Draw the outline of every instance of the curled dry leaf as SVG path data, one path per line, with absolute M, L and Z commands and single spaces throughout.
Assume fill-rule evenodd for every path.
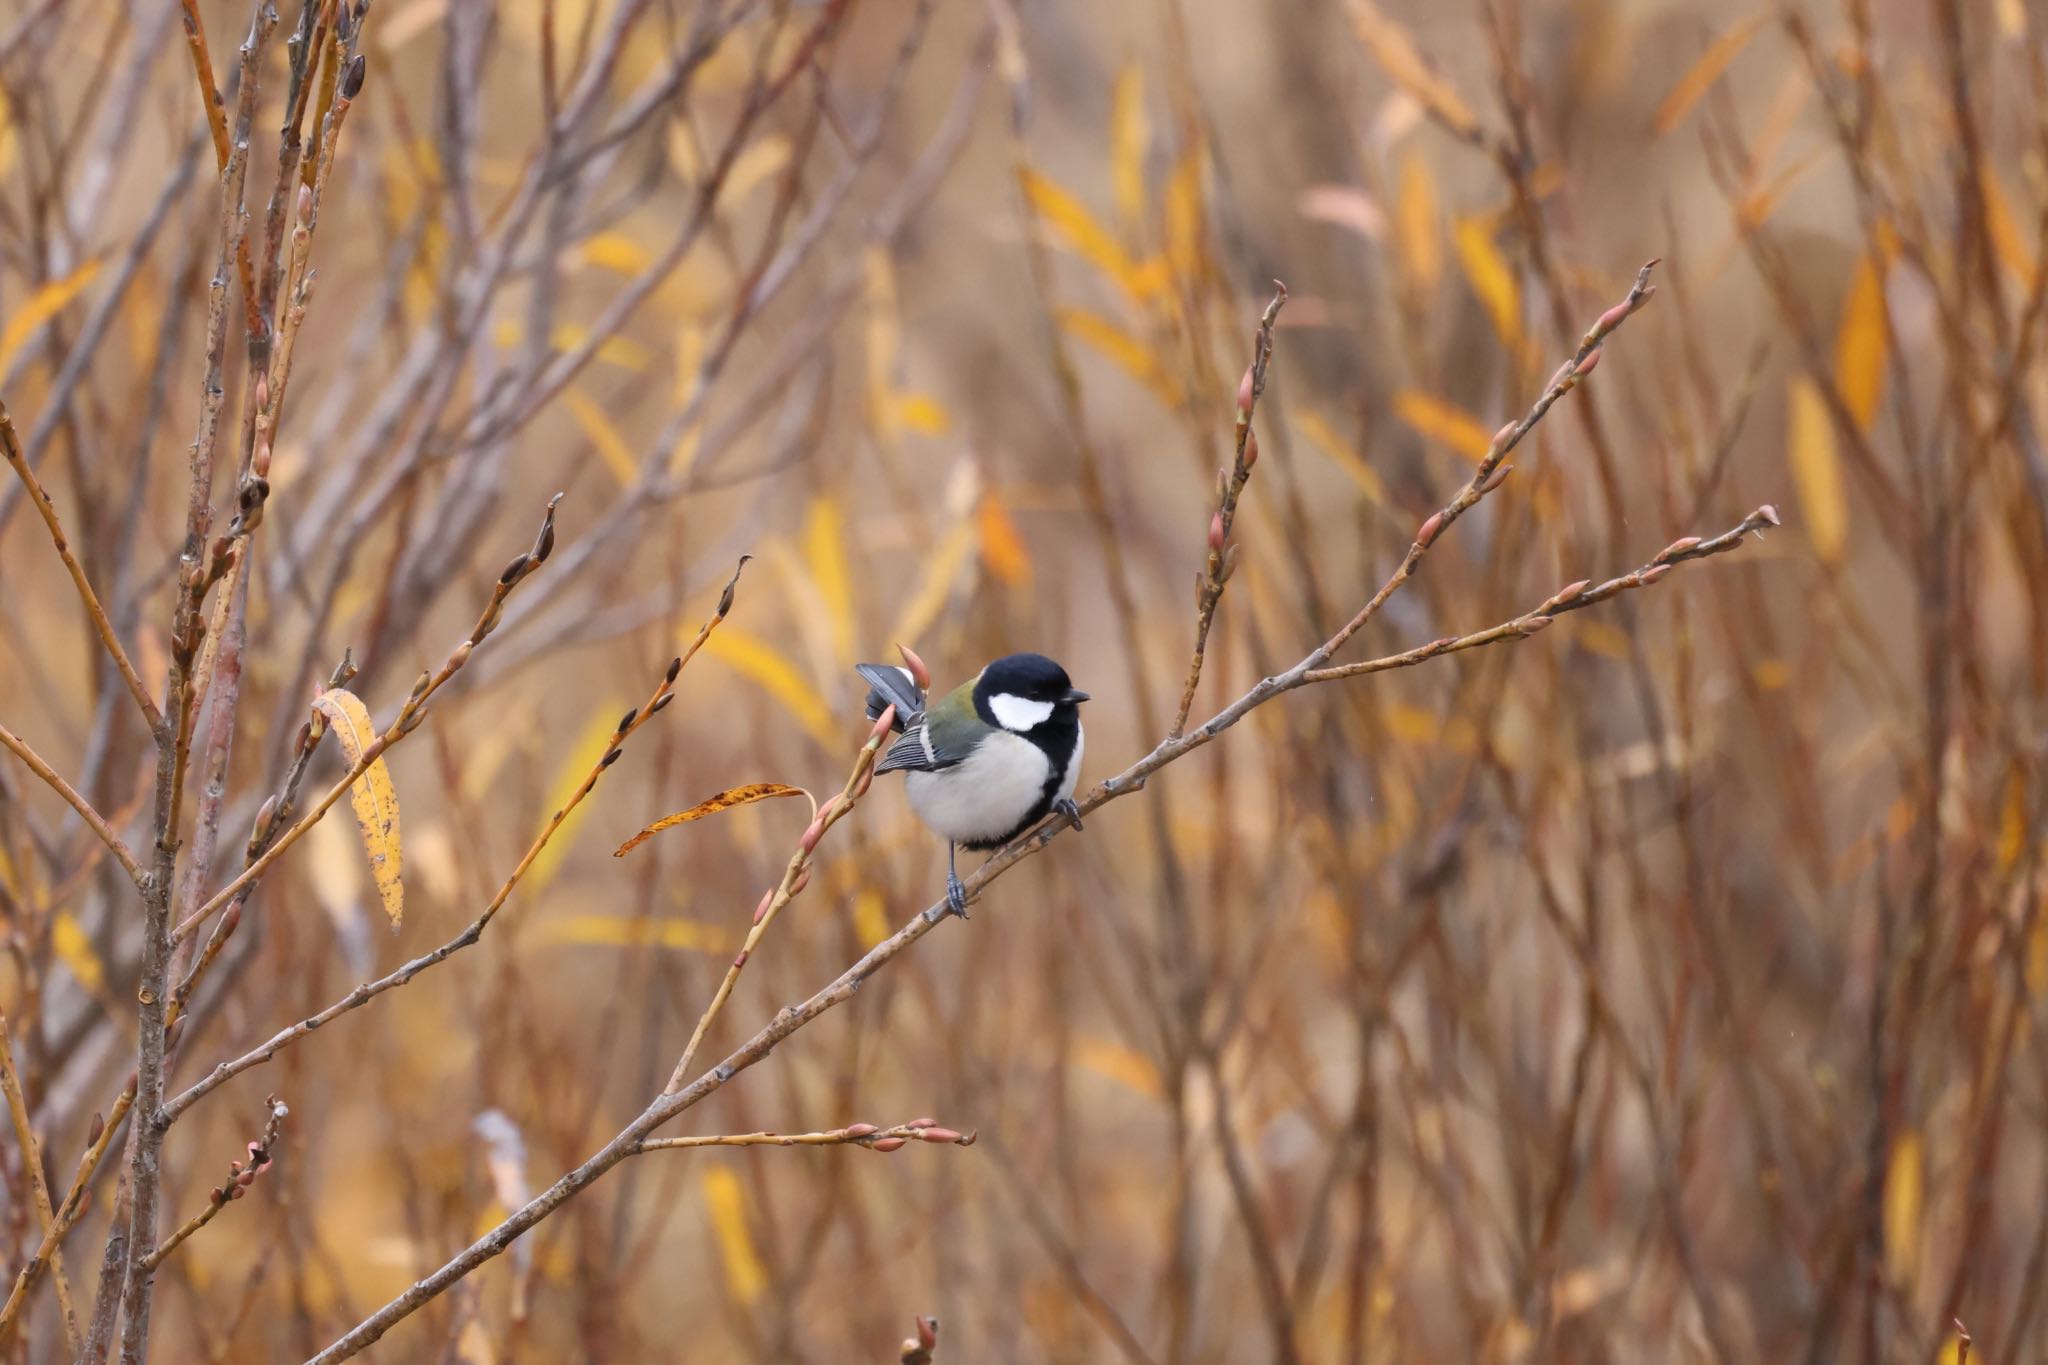
M 388 768 L 381 757 L 372 762 L 350 789 L 351 806 L 361 831 L 380 898 L 394 930 L 401 924 L 403 908 L 402 863 L 399 804 Z M 357 765 L 378 734 L 363 702 L 344 688 L 329 688 L 314 698 L 313 705 L 336 735 L 351 766 Z
M 612 856 L 621 857 L 656 834 L 671 827 L 700 819 L 727 809 L 767 799 L 806 795 L 802 788 L 774 783 L 757 783 L 724 790 L 692 807 L 665 817 L 650 824 L 620 846 Z

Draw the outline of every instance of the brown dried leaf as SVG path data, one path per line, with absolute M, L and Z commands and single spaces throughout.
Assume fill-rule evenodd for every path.
M 656 834 L 674 826 L 703 818 L 731 808 L 768 799 L 805 795 L 803 788 L 774 783 L 755 783 L 722 791 L 690 808 L 667 816 L 650 824 L 619 847 L 612 856 L 621 857 Z
M 381 757 L 372 762 L 349 790 L 351 806 L 361 831 L 378 893 L 394 931 L 402 921 L 403 899 L 399 804 L 388 768 Z M 333 688 L 316 696 L 312 708 L 324 717 L 336 735 L 352 768 L 378 736 L 366 706 L 347 689 Z

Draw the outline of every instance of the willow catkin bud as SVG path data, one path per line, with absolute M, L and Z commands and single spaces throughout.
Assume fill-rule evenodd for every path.
M 868 1144 L 873 1151 L 884 1153 L 897 1151 L 907 1144 L 907 1139 L 902 1136 L 888 1136 Z
M 1259 443 L 1255 430 L 1247 429 L 1242 458 L 1242 463 L 1247 472 L 1255 465 L 1259 457 Z
M 1252 410 L 1254 399 L 1254 368 L 1248 366 L 1244 372 L 1238 389 L 1236 403 L 1241 418 L 1248 418 Z
M 902 660 L 914 683 L 921 692 L 928 692 L 931 685 L 931 676 L 928 668 L 919 655 L 913 650 L 899 642 L 896 647 Z

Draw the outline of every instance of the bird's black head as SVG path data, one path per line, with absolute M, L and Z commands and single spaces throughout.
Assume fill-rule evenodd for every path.
M 1088 699 L 1088 694 L 1073 688 L 1065 670 L 1055 661 L 1037 653 L 1020 653 L 999 658 L 985 667 L 974 688 L 975 709 L 985 722 L 1016 732 L 1027 732 L 1048 721 L 1074 723 L 1076 716 L 1075 706 Z

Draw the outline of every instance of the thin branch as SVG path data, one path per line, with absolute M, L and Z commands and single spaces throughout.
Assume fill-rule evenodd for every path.
M 211 1221 L 230 1203 L 242 1198 L 257 1176 L 269 1167 L 280 1135 L 283 1121 L 289 1114 L 289 1108 L 274 1094 L 266 1098 L 267 1119 L 260 1138 L 247 1144 L 247 1161 L 237 1160 L 230 1163 L 228 1182 L 210 1192 L 207 1206 L 178 1228 L 147 1256 L 146 1265 L 153 1270 L 175 1249 Z
M 73 553 L 50 498 L 27 461 L 5 404 L 0 402 L 0 452 L 15 471 L 46 526 L 56 550 L 73 583 L 95 631 L 153 731 L 161 724 L 161 715 L 113 627 L 81 564 Z
M 4 725 L 0 723 L 0 744 L 15 754 L 40 778 L 63 798 L 107 847 L 138 887 L 142 886 L 145 875 L 134 855 L 118 837 L 97 810 L 23 740 Z
M 5 1097 L 31 1188 L 37 1216 L 46 1237 L 52 1239 L 49 1259 L 67 1340 L 74 1355 L 82 1347 L 82 1338 L 69 1284 L 62 1262 L 61 1237 L 42 1163 L 41 1148 L 34 1135 L 29 1111 L 12 1052 L 4 1012 L 0 1012 L 0 1089 L 4 1089 Z
M 64 1202 L 58 1206 L 56 1226 L 46 1229 L 42 1241 L 18 1273 L 9 1297 L 0 1309 L 0 1344 L 4 1344 L 44 1270 L 50 1267 L 63 1238 L 86 1210 L 91 1181 L 130 1108 L 135 1097 L 135 1083 L 131 1078 L 106 1120 L 96 1115 L 86 1151 L 82 1154 Z
M 940 1126 L 933 1118 L 921 1118 L 886 1128 L 860 1122 L 840 1129 L 793 1134 L 763 1132 L 650 1139 L 639 1144 L 638 1153 L 696 1148 L 770 1146 L 776 1147 L 853 1145 L 884 1153 L 898 1150 L 913 1140 L 940 1145 L 973 1146 L 978 1136 L 974 1130 L 962 1132 Z

